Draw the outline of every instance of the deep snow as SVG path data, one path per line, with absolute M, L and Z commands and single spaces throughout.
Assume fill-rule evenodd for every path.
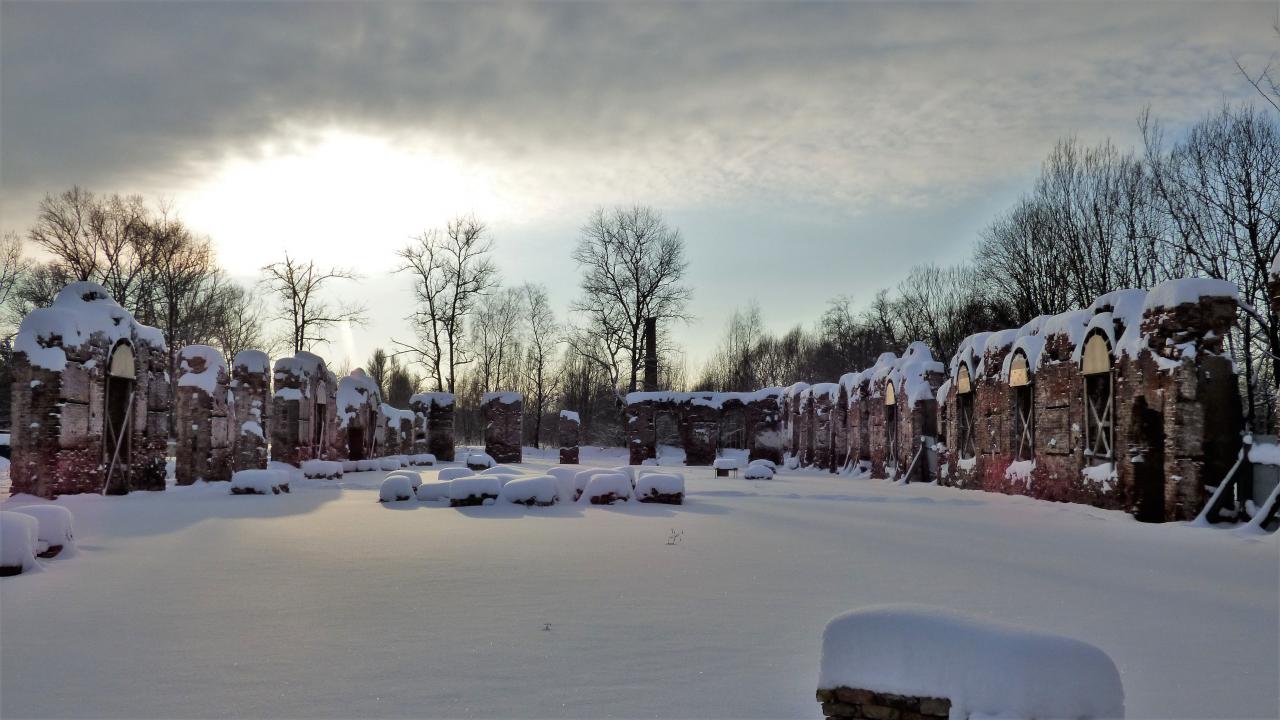
M 362 716 L 537 717 L 819 717 L 816 689 L 823 628 L 849 608 L 913 601 L 1076 638 L 1106 651 L 1121 671 L 1128 717 L 1275 717 L 1280 704 L 1275 678 L 1280 670 L 1280 543 L 1275 535 L 1244 534 L 1230 529 L 1140 524 L 1121 513 L 1000 495 L 782 469 L 773 480 L 715 479 L 711 468 L 685 468 L 686 505 L 620 504 L 606 507 L 566 503 L 547 508 L 496 505 L 453 509 L 440 502 L 377 503 L 383 472 L 348 473 L 342 480 L 294 480 L 292 494 L 232 497 L 221 483 L 119 497 L 69 496 L 56 501 L 75 513 L 78 556 L 46 562 L 43 572 L 0 580 L 0 716 L 84 717 Z M 625 462 L 625 450 L 582 449 L 586 464 L 609 468 Z M 525 450 L 525 469 L 544 473 L 558 452 Z M 21 496 L 0 504 L 5 509 L 34 501 Z

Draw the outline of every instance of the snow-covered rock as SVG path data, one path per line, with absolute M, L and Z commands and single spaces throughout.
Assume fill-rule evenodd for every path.
M 289 486 L 290 475 L 283 471 L 272 469 L 250 469 L 237 471 L 232 475 L 229 492 L 238 495 L 253 494 L 268 495 L 289 492 Z
M 776 473 L 774 468 L 769 465 L 761 464 L 749 464 L 743 474 L 743 478 L 751 480 L 772 480 Z
M 301 462 L 301 469 L 304 476 L 311 479 L 333 479 L 342 478 L 344 467 L 342 462 L 312 459 Z
M 355 472 L 359 471 L 359 465 L 358 461 L 350 460 L 342 460 L 342 468 L 344 473 L 351 472 Z
M 615 471 L 603 468 L 590 468 L 579 470 L 574 476 L 574 491 L 573 498 L 575 501 L 581 498 L 582 494 L 589 484 L 592 477 L 599 474 L 614 474 Z
M 426 453 L 422 453 L 420 454 L 415 454 L 410 457 L 410 464 L 414 466 L 434 466 L 437 461 L 434 454 Z
M 685 488 L 684 476 L 676 473 L 670 473 L 648 472 L 640 475 L 636 478 L 635 495 L 641 502 L 672 504 L 682 504 Z
M 401 460 L 401 456 L 386 456 L 379 460 L 379 469 L 385 471 L 396 470 L 401 468 L 404 464 Z
M 971 618 L 947 610 L 911 605 L 869 607 L 844 613 L 831 621 L 824 632 L 818 689 L 852 688 L 900 695 L 950 699 L 952 718 L 987 717 L 1032 718 L 1118 718 L 1124 716 L 1124 693 L 1117 667 L 1101 649 L 1077 640 Z
M 566 501 L 576 499 L 577 495 L 577 486 L 575 480 L 576 474 L 582 470 L 579 466 L 555 466 L 548 469 L 545 473 L 556 479 L 557 485 L 558 493 L 562 501 Z
M 413 490 L 411 480 L 407 475 L 393 474 L 385 478 L 380 486 L 379 501 L 383 503 L 407 501 L 416 498 Z
M 759 458 L 752 460 L 748 463 L 748 467 L 755 465 L 765 466 L 772 470 L 776 471 L 777 467 L 777 463 L 765 458 Z
M 69 556 L 74 549 L 73 516 L 70 510 L 60 505 L 47 504 L 43 505 L 31 505 L 14 508 L 13 511 L 29 515 L 38 521 L 38 540 L 37 555 L 42 558 L 51 558 L 63 553 Z
M 419 501 L 432 501 L 448 499 L 451 482 L 447 481 L 436 481 L 432 482 L 424 481 L 416 488 L 416 496 Z
M 624 474 L 613 472 L 604 472 L 591 475 L 589 480 L 578 502 L 584 504 L 588 503 L 597 505 L 630 500 L 633 494 L 633 490 L 630 479 Z
M 30 515 L 11 511 L 0 511 L 0 577 L 10 576 L 39 569 L 39 564 L 36 558 L 38 550 L 40 524 L 38 520 Z
M 485 476 L 502 476 L 511 477 L 525 475 L 525 471 L 509 466 L 498 465 L 475 472 L 476 475 Z
M 487 500 L 496 500 L 500 495 L 502 486 L 498 477 L 474 475 L 451 480 L 449 490 L 450 503 L 453 507 L 481 505 Z
M 382 463 L 380 459 L 374 458 L 367 458 L 357 461 L 356 460 L 357 471 L 361 472 L 380 471 L 382 468 Z
M 508 502 L 529 506 L 550 506 L 559 500 L 559 488 L 556 478 L 549 475 L 539 475 L 526 477 L 513 477 L 502 487 L 501 497 Z
M 464 467 L 449 467 L 439 470 L 438 477 L 438 481 L 450 481 L 458 478 L 471 476 L 475 474 L 474 471 Z

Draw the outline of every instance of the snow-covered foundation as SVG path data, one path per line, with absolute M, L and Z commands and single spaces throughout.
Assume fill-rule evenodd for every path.
M 323 359 L 309 352 L 299 352 L 294 357 L 277 359 L 274 369 L 274 390 L 272 403 L 270 435 L 271 439 L 271 459 L 297 466 L 307 459 L 341 459 L 344 449 L 337 446 L 338 413 L 336 407 L 337 380 L 327 367 Z
M 199 481 L 229 481 L 233 472 L 232 455 L 237 433 L 232 433 L 229 383 L 230 379 L 225 361 L 220 351 L 207 345 L 193 345 L 182 348 L 178 354 L 174 412 L 175 422 L 175 478 L 178 485 L 189 485 Z
M 562 410 L 559 415 L 557 430 L 557 438 L 559 446 L 560 464 L 575 465 L 579 463 L 579 448 L 581 429 L 580 417 L 576 411 Z
M 844 720 L 890 720 L 910 717 L 962 719 L 976 717 L 1053 718 L 1119 718 L 1124 716 L 1124 692 L 1116 665 L 1103 651 L 1082 641 L 964 617 L 947 610 L 908 605 L 871 607 L 848 612 L 833 619 L 824 630 L 817 696 L 826 717 Z
M 427 444 L 425 452 L 432 454 L 441 462 L 453 462 L 455 455 L 454 424 L 454 409 L 455 399 L 452 393 L 435 392 L 414 394 L 410 400 L 410 408 L 425 419 Z
M 124 493 L 134 490 L 163 490 L 170 415 L 167 347 L 161 331 L 139 323 L 112 299 L 101 285 L 76 281 L 61 290 L 50 307 L 35 310 L 22 320 L 13 345 L 12 441 L 11 492 L 52 498 L 62 494 L 91 492 Z
M 522 463 L 522 431 L 523 397 L 517 392 L 492 392 L 483 394 L 480 411 L 485 427 L 485 451 L 499 463 Z
M 245 350 L 236 354 L 231 363 L 230 389 L 232 394 L 231 419 L 231 432 L 235 438 L 232 464 L 233 470 L 266 469 L 268 458 L 267 429 L 269 425 L 271 382 L 270 360 L 266 353 L 258 350 Z

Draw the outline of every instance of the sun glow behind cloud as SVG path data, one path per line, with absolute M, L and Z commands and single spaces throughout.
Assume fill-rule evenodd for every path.
M 264 143 L 255 153 L 229 157 L 216 166 L 207 181 L 195 185 L 180 196 L 179 203 L 188 222 L 216 239 L 222 261 L 234 273 L 253 273 L 285 251 L 323 263 L 383 270 L 392 264 L 392 252 L 416 234 L 433 227 L 442 227 L 450 217 L 471 212 L 491 223 L 526 216 L 533 210 L 519 194 L 507 191 L 496 169 L 424 140 L 398 141 L 332 128 L 302 140 Z

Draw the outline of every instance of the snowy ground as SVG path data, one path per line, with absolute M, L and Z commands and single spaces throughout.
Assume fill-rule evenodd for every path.
M 0 580 L 0 716 L 121 717 L 329 716 L 566 717 L 817 717 L 815 692 L 822 631 L 827 620 L 852 607 L 891 602 L 926 603 L 1060 633 L 1096 644 L 1111 656 L 1122 673 L 1129 717 L 1275 717 L 1280 706 L 1280 541 L 1229 530 L 1139 524 L 1121 513 L 991 494 L 784 470 L 773 480 L 715 479 L 707 468 L 690 468 L 685 506 L 539 507 L 495 506 L 455 510 L 423 502 L 384 507 L 375 502 L 382 472 L 350 474 L 342 481 L 298 481 L 290 495 L 230 496 L 224 483 L 112 498 L 73 496 L 58 500 L 76 513 L 79 554 L 34 574 Z M 621 465 L 623 451 L 585 451 L 588 465 Z M 537 468 L 554 463 L 549 453 L 525 464 Z

